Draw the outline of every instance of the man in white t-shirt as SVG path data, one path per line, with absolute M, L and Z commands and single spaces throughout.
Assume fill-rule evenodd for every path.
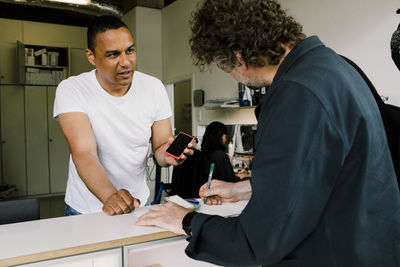
M 102 210 L 110 215 L 132 212 L 137 206 L 146 204 L 150 192 L 145 177 L 146 158 L 150 139 L 155 158 L 160 166 L 179 165 L 186 157 L 179 161 L 165 154 L 166 149 L 173 139 L 170 118 L 172 114 L 166 90 L 160 80 L 136 71 L 136 50 L 133 36 L 125 24 L 118 18 L 107 16 L 97 18 L 88 29 L 88 48 L 85 53 L 89 61 L 97 69 L 67 79 L 60 83 L 57 89 L 54 107 L 54 117 L 58 119 L 71 151 L 68 182 L 65 199 L 66 205 L 66 215 L 98 212 Z M 185 149 L 185 155 L 193 154 L 192 149 Z

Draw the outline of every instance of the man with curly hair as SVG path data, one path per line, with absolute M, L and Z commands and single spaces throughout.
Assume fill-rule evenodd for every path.
M 255 144 L 257 152 L 253 162 L 252 179 L 234 184 L 213 179 L 209 190 L 204 185 L 200 190 L 200 196 L 207 199 L 207 205 L 250 199 L 240 216 L 226 218 L 188 211 L 171 203 L 154 207 L 137 221 L 137 225 L 157 225 L 179 234 L 188 234 L 191 238 L 185 252 L 192 258 L 227 266 L 260 265 L 264 266 L 351 267 L 400 266 L 400 196 L 382 121 L 377 105 L 365 82 L 358 72 L 337 54 L 322 43 L 317 36 L 305 37 L 301 25 L 288 15 L 275 0 L 204 0 L 193 15 L 190 45 L 196 64 L 203 68 L 213 63 L 247 86 L 261 87 L 270 86 L 256 110 L 258 122 Z

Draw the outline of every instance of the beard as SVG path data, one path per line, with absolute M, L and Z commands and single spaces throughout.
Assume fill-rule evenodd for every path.
M 243 82 L 242 82 L 244 85 L 250 89 L 255 89 L 265 87 L 269 87 L 271 84 L 265 81 L 246 80 Z
M 271 84 L 272 83 L 262 79 L 262 77 L 247 77 L 240 72 L 235 70 L 233 70 L 230 74 L 238 81 L 243 84 L 247 87 L 251 89 L 253 89 L 265 87 L 269 87 Z

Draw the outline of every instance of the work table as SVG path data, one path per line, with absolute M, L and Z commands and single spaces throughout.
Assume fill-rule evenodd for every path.
M 128 214 L 113 216 L 109 216 L 103 213 L 99 213 L 55 218 L 19 223 L 3 225 L 0 226 L 0 266 L 5 266 L 16 265 L 65 257 L 109 249 L 122 247 L 156 240 L 172 238 L 178 235 L 157 227 L 149 226 L 135 226 L 136 219 L 147 212 L 150 207 L 140 207 L 132 213 Z M 200 205 L 199 212 L 210 214 L 216 214 L 224 216 L 239 214 L 245 205 L 245 201 L 236 203 L 228 203 L 218 206 Z

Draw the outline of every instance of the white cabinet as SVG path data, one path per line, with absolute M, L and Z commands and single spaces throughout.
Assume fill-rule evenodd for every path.
M 15 45 L 15 43 L 1 42 L 0 43 L 0 84 L 16 84 L 17 82 L 17 64 L 14 63 L 17 62 L 17 55 Z
M 49 150 L 48 154 L 49 158 L 49 169 L 50 189 L 50 193 L 56 193 L 65 192 L 68 174 L 69 156 L 69 149 L 66 140 L 59 124 L 53 117 L 53 112 L 56 87 L 47 87 L 47 108 L 48 114 L 47 118 L 48 124 L 48 144 Z
M 121 248 L 115 248 L 117 249 L 112 249 L 98 252 L 94 252 L 75 256 L 71 256 L 59 259 L 49 260 L 28 264 L 18 266 L 27 267 L 80 267 L 122 267 L 122 257 Z
M 53 119 L 53 109 L 55 93 L 56 88 L 43 86 L 25 86 L 25 115 L 26 161 L 27 185 L 27 195 L 53 194 L 65 192 L 68 172 L 69 152 L 65 138 L 57 121 Z
M 25 149 L 24 100 L 24 91 L 22 86 L 2 85 L 4 86 L 0 86 L 0 115 L 1 133 L 2 173 L 3 183 L 17 186 L 19 196 L 20 195 L 26 195 L 26 172 Z
M 124 247 L 124 267 L 189 267 L 195 267 L 218 266 L 216 265 L 200 261 L 193 260 L 185 254 L 185 249 L 188 244 L 184 236 L 177 237 L 154 241 L 128 246 Z
M 147 242 L 116 248 L 77 255 L 25 264 L 16 266 L 27 267 L 113 267 L 196 267 L 208 267 L 219 266 L 210 263 L 194 260 L 188 257 L 184 252 L 188 243 L 182 235 L 175 237 Z
M 8 85 L 17 83 L 17 56 L 15 44 L 16 40 L 22 40 L 22 22 L 17 20 L 8 19 L 0 18 L 0 75 L 0 84 L 8 84 Z
M 47 88 L 43 86 L 25 86 L 25 119 L 26 145 L 27 191 L 29 195 L 49 194 L 49 181 L 48 140 L 47 105 Z
M 0 85 L 0 108 L 1 144 L 0 148 L 1 154 L 1 171 L 3 183 L 16 186 L 18 196 L 35 195 L 61 193 L 65 192 L 68 173 L 69 151 L 65 138 L 57 121 L 53 119 L 53 106 L 56 88 L 52 86 L 22 86 Z

